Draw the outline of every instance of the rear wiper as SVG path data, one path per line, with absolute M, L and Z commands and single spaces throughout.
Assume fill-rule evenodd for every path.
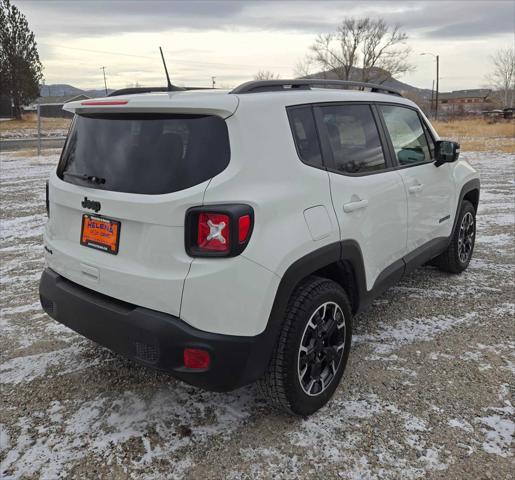
M 77 178 L 97 184 L 103 184 L 106 182 L 105 178 L 98 177 L 93 175 L 82 174 L 67 172 L 66 171 L 62 174 L 69 176 Z

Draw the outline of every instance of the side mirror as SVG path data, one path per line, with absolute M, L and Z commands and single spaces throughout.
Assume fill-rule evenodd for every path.
M 446 163 L 451 163 L 457 161 L 459 157 L 460 151 L 460 144 L 456 142 L 444 140 L 440 140 L 435 142 L 435 165 L 438 167 Z

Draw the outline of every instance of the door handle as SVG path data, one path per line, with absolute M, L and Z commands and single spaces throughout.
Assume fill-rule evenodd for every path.
M 344 212 L 348 213 L 361 209 L 368 207 L 368 200 L 364 199 L 365 200 L 361 200 L 348 203 L 343 205 L 343 208 Z
M 424 186 L 423 184 L 419 184 L 411 186 L 408 189 L 409 193 L 417 193 L 422 191 Z

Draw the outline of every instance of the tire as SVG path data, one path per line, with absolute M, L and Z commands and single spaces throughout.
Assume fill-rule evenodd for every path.
M 475 242 L 476 232 L 476 215 L 474 207 L 470 202 L 465 200 L 462 205 L 451 241 L 448 247 L 440 256 L 435 259 L 435 263 L 441 271 L 458 274 L 465 270 L 468 266 L 472 257 Z
M 312 414 L 328 402 L 336 389 L 344 372 L 350 351 L 352 332 L 352 314 L 349 300 L 345 292 L 337 283 L 324 278 L 309 276 L 295 290 L 289 300 L 284 320 L 275 349 L 265 375 L 257 382 L 261 392 L 271 405 L 291 414 L 306 416 Z M 313 380 L 318 377 L 318 381 Z

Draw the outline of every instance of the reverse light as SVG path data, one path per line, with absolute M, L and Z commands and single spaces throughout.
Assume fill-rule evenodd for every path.
M 198 224 L 197 245 L 200 249 L 210 251 L 229 251 L 230 247 L 230 237 L 229 235 L 230 219 L 228 215 L 212 213 L 201 213 L 198 217 Z
M 210 356 L 208 351 L 202 349 L 190 348 L 185 348 L 183 356 L 184 360 L 184 366 L 189 369 L 205 369 L 209 368 L 210 364 Z
M 251 206 L 243 204 L 224 204 L 222 205 L 211 205 L 203 207 L 193 207 L 186 212 L 185 227 L 185 250 L 191 257 L 230 257 L 238 255 L 245 249 L 251 237 L 254 220 L 254 213 Z

